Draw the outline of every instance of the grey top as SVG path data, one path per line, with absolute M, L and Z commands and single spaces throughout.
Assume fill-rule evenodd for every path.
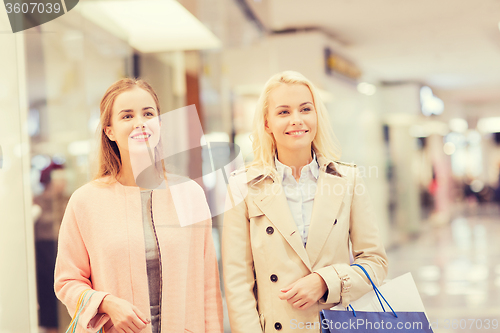
M 151 317 L 151 325 L 153 333 L 159 333 L 161 329 L 161 325 L 160 321 L 161 315 L 161 291 L 162 287 L 161 274 L 161 265 L 159 251 L 159 246 L 157 240 L 152 213 L 152 190 L 141 190 L 142 211 L 145 246 L 145 252 L 149 290 Z

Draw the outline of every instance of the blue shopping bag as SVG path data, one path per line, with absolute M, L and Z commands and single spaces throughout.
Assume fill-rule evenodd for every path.
M 395 332 L 428 333 L 433 333 L 431 326 L 424 312 L 395 312 L 372 281 L 367 271 L 360 265 L 354 264 L 351 266 L 356 266 L 362 269 L 370 281 L 384 312 L 355 311 L 350 304 L 346 311 L 326 310 L 320 312 L 322 333 L 333 333 L 337 332 L 348 333 Z M 381 299 L 383 299 L 392 312 L 386 311 Z

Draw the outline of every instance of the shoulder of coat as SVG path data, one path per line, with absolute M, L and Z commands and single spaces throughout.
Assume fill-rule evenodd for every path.
M 343 166 L 346 166 L 355 168 L 358 166 L 354 163 L 349 163 L 340 161 L 336 161 L 334 162 Z

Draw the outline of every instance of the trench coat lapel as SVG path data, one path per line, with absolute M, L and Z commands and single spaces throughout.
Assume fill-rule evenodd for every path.
M 310 271 L 311 267 L 310 261 L 294 220 L 289 208 L 285 194 L 280 183 L 271 181 L 269 178 L 268 181 L 264 186 L 263 191 L 254 200 L 255 203 L 271 222 L 272 222 L 288 243 L 301 259 Z
M 347 188 L 347 184 L 346 177 L 336 172 L 336 175 L 325 172 L 329 164 L 323 164 L 320 170 L 320 175 L 318 179 L 316 192 L 313 207 L 306 249 L 308 256 L 312 266 L 317 262 L 320 253 L 326 242 L 336 222 Z

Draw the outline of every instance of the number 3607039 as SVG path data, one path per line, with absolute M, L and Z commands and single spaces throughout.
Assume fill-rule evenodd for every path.
M 13 13 L 22 13 L 26 14 L 31 13 L 31 14 L 36 13 L 42 14 L 43 13 L 58 13 L 61 11 L 61 7 L 60 3 L 53 3 L 34 2 L 30 3 L 4 3 L 8 14 Z

